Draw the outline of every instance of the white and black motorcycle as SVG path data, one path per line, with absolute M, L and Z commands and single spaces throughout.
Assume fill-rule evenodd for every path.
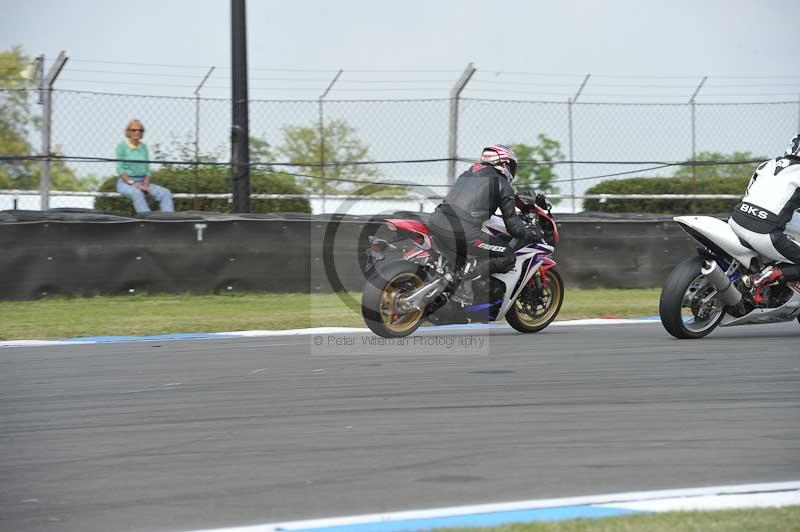
M 385 227 L 394 238 L 370 237 L 370 247 L 367 251 L 366 282 L 362 295 L 362 314 L 366 324 L 374 333 L 387 338 L 402 337 L 411 334 L 425 321 L 433 325 L 496 321 L 504 318 L 518 331 L 528 333 L 538 332 L 548 326 L 556 317 L 562 305 L 564 294 L 564 283 L 555 268 L 556 262 L 551 258 L 559 238 L 557 227 L 546 198 L 540 194 L 535 199 L 519 197 L 517 205 L 523 219 L 529 222 L 536 216 L 547 243 L 532 243 L 516 248 L 516 267 L 510 272 L 492 275 L 482 290 L 475 289 L 476 302 L 466 307 L 450 298 L 462 279 L 463 272 L 456 269 L 423 221 L 407 219 L 385 219 Z M 484 223 L 483 230 L 487 233 L 510 238 L 501 217 L 494 215 Z
M 754 281 L 766 267 L 774 263 L 744 245 L 726 222 L 708 216 L 681 216 L 674 219 L 691 237 L 702 245 L 697 255 L 678 264 L 668 277 L 661 293 L 659 312 L 662 324 L 671 335 L 681 339 L 695 339 L 704 337 L 717 327 L 784 322 L 800 318 L 800 283 L 788 283 L 778 282 L 767 285 L 760 285 Z M 800 226 L 795 223 L 787 226 L 787 232 L 800 241 Z

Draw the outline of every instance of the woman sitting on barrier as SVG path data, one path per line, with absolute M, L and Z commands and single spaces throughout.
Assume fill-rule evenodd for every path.
M 151 212 L 147 202 L 147 196 L 151 196 L 158 202 L 161 211 L 170 212 L 174 211 L 172 196 L 170 190 L 164 187 L 150 183 L 149 155 L 147 147 L 141 140 L 144 133 L 144 127 L 141 121 L 137 119 L 131 119 L 127 125 L 125 132 L 126 140 L 120 142 L 116 149 L 117 171 L 119 178 L 116 185 L 117 192 L 122 196 L 130 198 L 137 213 Z

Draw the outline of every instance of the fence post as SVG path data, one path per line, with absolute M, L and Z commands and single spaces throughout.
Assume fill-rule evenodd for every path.
M 704 76 L 695 90 L 689 101 L 691 109 L 691 122 L 692 162 L 694 163 L 696 156 L 696 116 L 695 99 L 708 78 L 708 76 Z M 696 194 L 696 165 L 692 164 L 692 194 Z
M 195 133 L 194 152 L 195 158 L 193 191 L 196 195 L 197 174 L 199 167 L 199 145 L 200 123 L 200 91 L 205 83 L 213 72 L 216 67 L 212 66 L 194 91 L 195 99 Z M 193 209 L 197 211 L 198 207 L 197 198 L 193 198 Z
M 591 74 L 587 74 L 584 79 L 578 90 L 573 98 L 568 98 L 567 102 L 568 106 L 568 124 L 569 146 L 570 172 L 570 183 L 572 208 L 572 212 L 576 213 L 576 203 L 574 167 L 574 150 L 573 127 L 573 105 L 580 95 L 590 78 Z
M 63 50 L 59 55 L 45 78 L 40 85 L 40 96 L 43 92 L 42 148 L 43 157 L 41 164 L 40 187 L 40 207 L 43 211 L 49 209 L 49 205 L 51 182 L 51 163 L 50 159 L 51 153 L 52 119 L 52 91 L 53 85 L 60 72 L 67 61 L 67 58 Z
M 246 6 L 245 0 L 231 0 L 231 80 L 232 88 L 231 171 L 232 213 L 250 213 L 250 206 L 249 118 L 248 73 L 247 61 Z
M 473 63 L 469 63 L 456 83 L 451 90 L 450 97 L 449 131 L 448 144 L 448 184 L 453 185 L 456 175 L 456 166 L 458 134 L 459 100 L 461 93 L 476 70 L 473 66 Z
M 574 153 L 573 130 L 573 121 L 572 108 L 573 102 L 571 97 L 567 99 L 568 113 L 568 137 L 569 147 L 568 145 L 570 164 L 570 194 L 572 206 L 572 212 L 576 213 L 575 185 L 574 180 Z
M 324 127 L 323 102 L 324 98 L 332 88 L 341 75 L 343 71 L 341 68 L 318 99 L 319 127 L 319 147 L 320 176 L 323 178 L 321 184 L 322 213 L 324 213 L 326 208 L 325 175 L 325 150 Z

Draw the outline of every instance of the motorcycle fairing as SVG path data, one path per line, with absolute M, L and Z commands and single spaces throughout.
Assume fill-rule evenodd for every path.
M 514 269 L 509 272 L 500 274 L 493 274 L 494 277 L 502 281 L 506 286 L 503 302 L 495 319 L 498 320 L 502 319 L 514 303 L 522 290 L 530 281 L 533 276 L 546 263 L 544 270 L 552 268 L 556 263 L 548 258 L 554 252 L 554 247 L 543 243 L 533 243 L 516 250 L 515 255 L 516 260 Z M 508 234 L 502 217 L 495 214 L 483 223 L 482 230 L 489 234 Z M 522 268 L 526 269 L 523 275 L 518 275 Z
M 780 322 L 793 320 L 800 315 L 800 294 L 795 287 L 791 298 L 785 303 L 779 307 L 771 308 L 759 308 L 755 309 L 743 316 L 738 318 L 729 319 L 728 315 L 720 324 L 720 327 L 725 327 L 749 324 L 763 324 Z
M 515 268 L 509 272 L 498 274 L 493 274 L 494 277 L 500 280 L 504 283 L 506 288 L 502 305 L 495 319 L 502 319 L 511 307 L 516 301 L 521 292 L 530 281 L 533 276 L 542 266 L 552 251 L 552 247 L 539 244 L 531 244 L 516 251 L 516 259 Z M 524 274 L 520 275 L 517 273 L 524 269 Z M 548 265 L 548 269 L 553 267 L 554 261 L 552 265 Z M 550 248 L 549 252 L 546 248 Z
M 700 234 L 715 244 L 730 256 L 749 269 L 753 260 L 758 257 L 757 253 L 744 246 L 740 241 L 738 237 L 726 222 L 713 217 L 705 216 L 680 216 L 672 219 L 682 227 L 687 227 Z
M 429 228 L 422 222 L 417 220 L 401 219 L 386 219 L 385 224 L 388 228 L 394 231 L 402 230 L 412 234 L 416 234 L 422 241 L 417 244 L 424 250 L 428 250 L 432 248 L 431 234 Z

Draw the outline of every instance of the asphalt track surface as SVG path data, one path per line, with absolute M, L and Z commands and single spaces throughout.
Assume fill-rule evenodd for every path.
M 0 349 L 0 530 L 171 531 L 525 499 L 800 479 L 800 327 L 797 323 L 720 329 L 702 341 L 673 341 L 657 323 L 640 325 L 552 327 L 536 335 L 522 336 L 509 330 L 428 332 L 418 336 L 437 345 L 369 345 L 370 335 L 342 335 L 308 336 L 130 343 Z

